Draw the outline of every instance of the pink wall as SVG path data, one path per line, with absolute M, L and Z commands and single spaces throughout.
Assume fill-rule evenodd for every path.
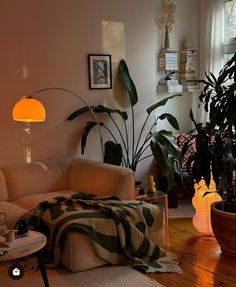
M 27 95 L 31 92 L 46 87 L 62 87 L 70 89 L 76 92 L 91 104 L 106 104 L 113 107 L 118 107 L 122 93 L 117 84 L 116 69 L 119 59 L 125 57 L 138 90 L 140 102 L 137 108 L 138 118 L 142 123 L 144 109 L 163 96 L 156 94 L 156 86 L 159 76 L 156 70 L 156 55 L 160 48 L 159 33 L 155 20 L 161 0 L 98 0 L 42 0 L 38 1 L 26 0 L 1 0 L 0 11 L 1 42 L 0 49 L 1 60 L 0 71 L 0 125 L 1 129 L 0 166 L 24 161 L 23 152 L 24 123 L 12 122 L 11 113 L 14 103 L 20 98 Z M 67 122 L 66 117 L 76 108 L 82 105 L 79 101 L 69 94 L 52 92 L 41 94 L 39 99 L 44 103 L 47 109 L 47 121 L 43 123 L 38 123 L 31 126 L 30 142 L 33 161 L 47 158 L 73 156 L 76 152 L 80 134 L 80 129 L 86 119 Z M 88 79 L 87 53 L 112 53 L 113 61 L 113 73 L 115 90 L 88 90 Z M 177 2 L 176 23 L 172 37 L 173 45 L 178 49 L 180 41 L 186 37 L 190 37 L 197 45 L 197 17 L 194 13 L 198 0 L 182 0 Z M 123 34 L 115 41 L 120 41 L 120 45 L 108 49 L 103 40 L 112 36 L 104 36 L 102 28 L 102 21 L 120 22 L 124 28 Z M 171 113 L 177 113 L 184 124 L 184 129 L 188 129 L 187 118 L 191 101 L 190 97 L 185 96 L 182 100 L 169 107 Z M 90 138 L 89 157 L 100 160 L 97 137 Z M 150 162 L 144 162 L 137 172 L 137 177 L 142 177 L 145 172 L 149 168 Z M 187 111 L 183 113 L 183 104 Z

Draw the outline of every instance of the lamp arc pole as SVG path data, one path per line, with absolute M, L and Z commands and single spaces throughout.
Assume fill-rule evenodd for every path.
M 99 135 L 101 147 L 102 155 L 104 158 L 104 155 L 103 140 L 100 125 L 100 124 L 95 114 L 95 113 L 90 105 L 81 97 L 76 93 L 68 89 L 60 87 L 46 87 L 48 88 L 43 88 L 33 92 L 27 97 L 24 99 L 31 99 L 36 97 L 34 96 L 44 92 L 51 91 L 57 91 L 66 92 L 72 95 L 81 101 L 86 105 L 93 116 L 98 128 Z M 16 107 L 17 103 L 15 106 Z

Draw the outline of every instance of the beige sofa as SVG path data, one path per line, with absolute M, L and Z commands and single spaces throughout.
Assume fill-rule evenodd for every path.
M 57 159 L 15 166 L 5 167 L 0 169 L 0 212 L 6 212 L 7 215 L 8 229 L 14 228 L 15 224 L 20 217 L 37 206 L 38 202 L 60 195 L 68 195 L 78 191 L 100 195 L 115 195 L 122 199 L 129 200 L 134 199 L 135 190 L 134 175 L 132 171 L 125 168 L 78 158 L 74 159 Z M 64 247 L 62 259 L 62 264 L 73 272 L 85 270 L 106 264 L 104 260 L 96 256 L 92 244 L 85 234 L 71 232 L 68 236 Z M 160 216 L 153 239 L 159 244 L 163 243 L 164 225 L 162 217 L 163 213 L 160 209 Z

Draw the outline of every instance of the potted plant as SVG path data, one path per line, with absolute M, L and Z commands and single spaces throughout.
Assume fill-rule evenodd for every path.
M 158 160 L 158 165 L 161 165 L 162 170 L 168 178 L 168 183 L 170 187 L 174 182 L 173 174 L 173 167 L 170 161 L 170 155 L 175 158 L 179 158 L 181 153 L 172 136 L 172 132 L 165 130 L 156 131 L 156 126 L 159 120 L 167 120 L 173 128 L 178 130 L 179 128 L 178 122 L 174 116 L 168 113 L 161 114 L 150 120 L 150 115 L 160 107 L 165 105 L 168 101 L 177 96 L 181 96 L 182 94 L 172 95 L 152 105 L 146 109 L 146 117 L 140 129 L 135 126 L 136 121 L 134 108 L 138 101 L 138 94 L 134 83 L 131 77 L 125 60 L 121 60 L 119 64 L 119 73 L 121 81 L 128 94 L 130 103 L 130 117 L 131 117 L 128 128 L 127 122 L 129 118 L 127 111 L 111 108 L 100 105 L 91 107 L 96 114 L 101 113 L 105 114 L 112 123 L 112 128 L 104 121 L 99 123 L 100 126 L 107 131 L 111 138 L 104 143 L 104 162 L 118 165 L 122 165 L 129 168 L 135 172 L 137 167 L 138 163 L 147 158 L 154 155 Z M 97 124 L 96 122 L 91 122 L 91 121 L 86 124 L 83 135 L 81 139 L 81 151 L 84 153 L 89 133 Z M 88 107 L 84 107 L 72 113 L 67 120 L 71 120 L 89 111 Z M 151 149 L 150 153 L 146 153 L 147 149 Z
M 224 66 L 217 77 L 210 72 L 206 74 L 206 80 L 200 80 L 204 87 L 199 97 L 204 106 L 206 112 L 209 112 L 209 122 L 205 125 L 196 122 L 190 110 L 190 117 L 194 124 L 195 128 L 191 140 L 195 140 L 196 149 L 194 154 L 190 157 L 187 163 L 187 168 L 190 174 L 197 183 L 203 178 L 208 187 L 212 177 L 216 184 L 217 190 L 220 194 L 223 201 L 212 204 L 211 209 L 211 219 L 213 232 L 224 254 L 236 257 L 236 247 L 235 243 L 236 237 L 236 204 L 235 185 L 236 153 L 236 114 L 235 110 L 236 104 L 236 85 L 235 81 L 236 77 L 236 53 Z M 188 144 L 187 142 L 185 148 Z

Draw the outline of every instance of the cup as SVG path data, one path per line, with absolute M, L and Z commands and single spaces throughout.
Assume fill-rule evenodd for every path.
M 15 239 L 15 231 L 13 230 L 11 230 L 9 231 L 3 235 L 5 237 L 5 241 L 8 242 L 13 242 Z
M 0 236 L 5 234 L 7 231 L 7 226 L 6 213 L 0 213 Z

